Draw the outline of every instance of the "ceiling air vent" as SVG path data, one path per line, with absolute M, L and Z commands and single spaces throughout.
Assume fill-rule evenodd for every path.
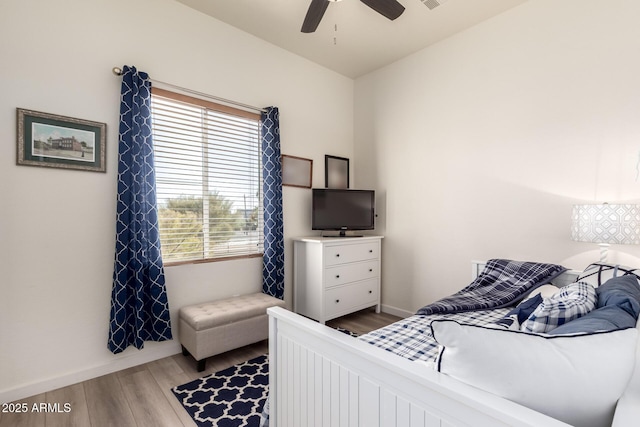
M 420 0 L 431 10 L 432 10 L 437 7 L 449 0 Z

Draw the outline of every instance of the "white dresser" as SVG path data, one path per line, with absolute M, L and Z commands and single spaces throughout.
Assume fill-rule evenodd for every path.
M 328 320 L 338 317 L 372 306 L 376 306 L 376 312 L 380 312 L 380 281 L 381 247 L 382 236 L 344 237 L 307 237 L 294 239 L 294 312 L 324 323 Z

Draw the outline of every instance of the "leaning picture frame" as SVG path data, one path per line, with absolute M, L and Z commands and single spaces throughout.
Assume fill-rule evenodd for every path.
M 17 165 L 36 166 L 100 172 L 106 172 L 106 123 L 91 121 L 19 108 L 17 108 Z
M 282 175 L 282 185 L 304 188 L 312 188 L 312 180 L 313 160 L 289 155 L 281 155 Z
M 342 189 L 349 189 L 349 159 L 330 155 L 325 155 L 325 188 Z

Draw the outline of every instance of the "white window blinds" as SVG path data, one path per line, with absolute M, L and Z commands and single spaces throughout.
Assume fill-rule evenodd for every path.
M 261 256 L 263 249 L 262 178 L 261 169 L 260 115 L 155 88 L 152 92 L 152 121 L 159 220 L 163 260 L 166 263 L 217 259 L 242 256 Z

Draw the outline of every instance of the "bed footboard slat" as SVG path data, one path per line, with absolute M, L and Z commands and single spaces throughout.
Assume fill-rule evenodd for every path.
M 395 403 L 395 395 L 383 389 L 380 394 L 380 425 L 393 425 L 392 422 L 395 418 L 396 412 Z
M 378 385 L 365 378 L 359 378 L 359 397 L 358 402 L 360 425 L 369 425 L 375 427 L 380 426 L 379 413 L 380 402 L 379 397 L 380 391 Z

